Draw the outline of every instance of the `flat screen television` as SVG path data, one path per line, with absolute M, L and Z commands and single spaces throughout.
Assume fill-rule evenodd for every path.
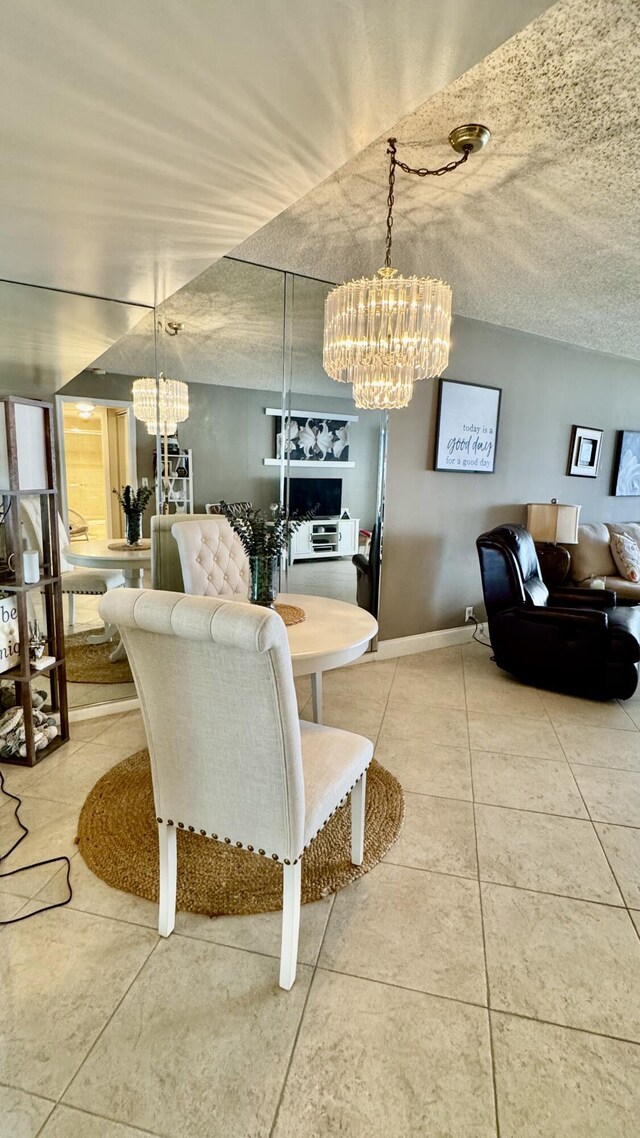
M 296 477 L 290 479 L 289 494 L 289 508 L 291 517 L 295 517 L 308 512 L 313 512 L 314 516 L 319 518 L 339 516 L 341 512 L 342 492 L 342 478 L 312 478 Z

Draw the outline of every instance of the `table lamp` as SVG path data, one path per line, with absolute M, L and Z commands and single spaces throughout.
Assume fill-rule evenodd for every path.
M 562 546 L 578 543 L 578 528 L 581 506 L 558 503 L 555 498 L 548 503 L 527 503 L 527 528 L 535 541 L 543 579 L 548 586 L 559 586 L 564 582 L 568 574 L 570 563 L 570 552 Z

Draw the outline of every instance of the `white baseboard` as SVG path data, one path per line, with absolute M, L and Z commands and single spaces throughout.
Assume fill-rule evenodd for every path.
M 474 625 L 464 625 L 458 627 L 428 632 L 405 637 L 379 641 L 376 652 L 369 652 L 351 662 L 351 666 L 365 663 L 373 663 L 403 656 L 425 652 L 468 642 L 473 638 Z M 70 711 L 70 721 L 73 722 L 116 714 L 120 714 L 139 709 L 140 705 L 138 698 L 132 698 L 87 707 L 75 708 Z
M 69 712 L 69 717 L 70 723 L 117 714 L 124 714 L 131 711 L 139 709 L 140 705 L 138 697 L 133 697 L 127 699 L 110 701 L 99 704 L 73 708 Z
M 469 624 L 461 626 L 392 639 L 379 641 L 377 651 L 371 655 L 380 661 L 402 656 L 421 653 L 468 642 L 473 638 L 474 626 Z

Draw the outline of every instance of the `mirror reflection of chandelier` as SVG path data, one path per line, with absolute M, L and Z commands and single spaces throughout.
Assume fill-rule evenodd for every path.
M 412 168 L 396 159 L 396 139 L 387 139 L 390 161 L 387 203 L 388 207 L 385 264 L 372 279 L 363 278 L 345 283 L 332 290 L 326 297 L 323 360 L 325 371 L 333 380 L 352 384 L 355 405 L 360 408 L 386 410 L 406 407 L 411 400 L 414 381 L 441 375 L 447 365 L 449 355 L 452 292 L 449 285 L 438 279 L 398 276 L 391 263 L 394 192 L 396 167 L 409 174 L 441 176 L 456 169 L 467 161 L 470 155 L 482 149 L 491 136 L 489 130 L 477 123 L 456 128 L 449 136 L 450 144 L 462 157 L 438 169 Z
M 166 436 L 175 434 L 178 423 L 187 420 L 189 415 L 189 406 L 188 385 L 183 381 L 168 379 L 161 373 L 158 380 L 154 377 L 143 377 L 135 380 L 132 387 L 134 416 L 146 424 L 148 433 L 152 435 L 162 434 Z

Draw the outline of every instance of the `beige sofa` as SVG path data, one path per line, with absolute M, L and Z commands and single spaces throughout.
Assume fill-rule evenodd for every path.
M 621 597 L 640 601 L 640 584 L 629 581 L 620 576 L 611 553 L 610 542 L 612 533 L 625 533 L 640 545 L 640 523 L 588 523 L 578 527 L 578 544 L 567 547 L 571 555 L 570 580 L 573 585 L 588 587 L 593 576 L 606 577 L 606 587 L 615 591 Z

